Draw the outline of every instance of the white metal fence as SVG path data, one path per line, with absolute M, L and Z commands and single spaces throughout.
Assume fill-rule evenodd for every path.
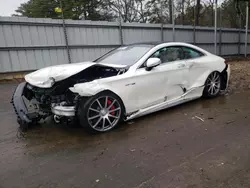
M 127 44 L 141 42 L 170 41 L 186 42 L 195 44 L 211 52 L 214 52 L 214 28 L 185 26 L 175 26 L 175 30 L 174 34 L 171 25 L 132 23 L 102 22 L 94 21 L 81 21 L 65 20 L 65 26 L 61 20 L 25 18 L 20 17 L 0 17 L 0 73 L 33 70 L 52 65 L 80 62 L 89 60 L 93 60 L 108 51 L 123 44 Z M 239 55 L 244 54 L 245 50 L 244 46 L 245 40 L 245 30 L 218 28 L 217 35 L 217 54 L 224 56 Z M 246 52 L 250 53 L 249 48 Z

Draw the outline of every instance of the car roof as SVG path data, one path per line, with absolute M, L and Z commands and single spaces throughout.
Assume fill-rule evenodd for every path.
M 161 42 L 141 42 L 139 43 L 134 43 L 123 45 L 126 46 L 130 46 L 133 45 L 131 46 L 136 45 L 150 45 L 155 46 L 163 43 Z
M 151 42 L 144 42 L 136 43 L 126 44 L 122 46 L 129 46 L 144 45 L 148 45 L 155 46 L 163 44 L 176 45 L 190 45 L 190 43 L 180 42 L 166 42 L 168 41 L 164 42 L 155 41 Z

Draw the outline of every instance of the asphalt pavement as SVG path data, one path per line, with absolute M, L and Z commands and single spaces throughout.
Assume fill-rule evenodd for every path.
M 66 125 L 54 124 L 49 120 L 23 134 L 18 133 L 18 125 L 10 101 L 15 84 L 0 84 L 0 99 L 0 188 L 55 188 L 59 187 L 68 188 L 149 188 L 250 188 L 250 106 L 250 91 L 235 93 L 209 100 L 201 99 L 194 101 L 169 109 L 154 113 L 123 124 L 113 131 L 103 134 L 92 135 L 81 128 L 73 128 Z

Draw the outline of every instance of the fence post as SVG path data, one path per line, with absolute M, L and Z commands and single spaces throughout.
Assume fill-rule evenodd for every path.
M 120 21 L 119 25 L 119 29 L 120 37 L 120 42 L 122 46 L 123 44 L 123 39 L 122 26 Z
M 119 12 L 119 30 L 120 40 L 120 44 L 123 45 L 124 44 L 123 39 L 122 25 L 121 16 Z
M 71 59 L 69 46 L 68 41 L 67 31 L 65 21 L 63 18 L 63 26 L 65 41 L 66 47 L 68 59 L 69 65 L 71 63 Z
M 161 42 L 165 41 L 164 40 L 164 31 L 163 18 L 163 8 L 162 10 L 163 5 L 163 1 L 161 1 L 161 3 L 160 7 L 161 5 L 160 9 L 161 19 L 160 17 L 161 25 Z
M 193 15 L 193 19 L 194 17 L 193 22 L 193 43 L 195 46 L 196 42 L 196 21 L 195 16 L 196 18 L 195 12 L 196 14 L 195 10 L 196 8 L 196 4 L 194 1 Z
M 217 0 L 215 0 L 215 8 L 214 23 L 214 54 L 217 54 Z
M 248 23 L 249 9 L 249 5 L 247 1 L 246 4 L 246 18 L 245 33 L 245 57 L 247 57 L 247 50 L 248 36 Z
M 164 42 L 164 32 L 163 23 L 161 23 L 161 41 Z
M 64 34 L 66 47 L 68 59 L 69 64 L 71 63 L 70 48 L 69 50 L 68 38 L 66 26 L 64 16 L 63 10 L 64 12 L 62 5 L 62 1 L 60 1 L 60 7 L 62 11 L 62 22 Z
M 219 55 L 222 55 L 222 29 L 220 26 L 219 35 Z
M 173 42 L 175 42 L 175 16 L 174 5 L 174 1 L 172 1 L 172 23 L 173 29 L 172 27 L 173 37 Z
M 221 9 L 220 12 L 220 24 L 219 37 L 219 55 L 222 55 L 222 18 Z
M 196 42 L 196 28 L 194 24 L 193 29 L 193 43 L 195 46 Z
M 241 18 L 241 14 L 239 17 L 240 21 L 239 19 L 240 24 L 239 22 L 240 27 L 238 33 L 238 54 L 240 57 L 241 53 L 241 24 L 242 26 L 241 21 L 242 23 Z

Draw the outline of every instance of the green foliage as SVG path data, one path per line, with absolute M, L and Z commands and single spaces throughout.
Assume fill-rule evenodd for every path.
M 234 0 L 227 0 L 223 2 L 221 6 L 222 16 L 222 26 L 225 27 L 229 27 L 238 28 L 244 26 L 245 22 L 246 12 L 246 6 L 245 2 L 239 2 L 239 11 L 241 12 L 237 12 L 236 4 Z M 240 15 L 241 17 L 241 24 L 240 21 Z
M 172 11 L 168 9 L 172 7 L 169 7 L 169 0 L 149 0 L 146 4 L 147 14 L 149 15 L 149 19 L 148 19 L 150 23 L 165 23 L 163 24 L 171 23 L 170 15 L 170 11 Z
M 28 17 L 37 18 L 61 18 L 63 14 L 55 12 L 55 8 L 57 7 L 61 7 L 62 6 L 64 17 L 67 19 L 81 19 L 82 17 L 87 20 L 108 20 L 112 19 L 112 14 L 107 11 L 101 7 L 102 5 L 101 0 L 61 0 L 61 2 L 58 0 L 30 0 L 26 3 L 24 3 L 15 11 L 20 14 L 19 15 Z M 102 11 L 99 10 L 102 9 Z
M 24 3 L 15 11 L 23 16 L 38 18 L 57 18 L 58 16 L 56 12 L 54 10 L 58 5 L 56 1 L 52 0 L 30 0 L 26 3 Z
M 171 15 L 172 9 L 171 3 L 174 2 L 175 10 L 175 24 L 190 25 L 195 24 L 201 26 L 213 26 L 214 22 L 214 6 L 215 0 L 60 0 L 35 0 L 30 0 L 26 3 L 22 3 L 16 11 L 18 14 L 15 16 L 23 16 L 35 18 L 55 18 L 59 19 L 62 18 L 62 13 L 56 13 L 55 8 L 62 6 L 65 19 L 70 19 L 101 20 L 112 21 L 120 19 L 124 22 L 144 22 L 157 23 L 172 24 L 172 19 Z M 244 27 L 245 19 L 245 2 L 241 1 L 237 10 L 236 0 L 224 0 L 223 3 L 218 5 L 218 26 L 239 28 L 240 27 Z M 239 17 L 239 10 L 241 14 L 241 23 Z

